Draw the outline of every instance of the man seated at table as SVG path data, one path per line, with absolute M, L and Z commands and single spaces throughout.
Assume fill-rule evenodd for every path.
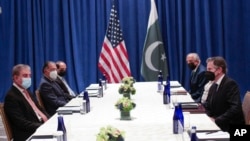
M 15 66 L 14 65 L 12 72 L 12 77 L 13 83 L 9 90 L 8 90 L 4 103 L 4 110 L 8 119 L 10 123 L 14 140 L 15 141 L 23 141 L 25 140 L 35 132 L 38 127 L 48 120 L 49 116 L 43 108 L 39 106 L 39 105 L 31 93 L 28 89 L 31 85 L 31 71 L 30 66 L 23 64 L 19 64 Z
M 190 84 L 190 88 L 189 92 L 191 96 L 195 102 L 201 102 L 201 99 L 204 88 L 205 85 L 208 81 L 205 76 L 205 73 L 206 69 L 201 63 L 201 61 L 199 55 L 196 53 L 190 53 L 186 56 L 186 60 L 188 67 L 192 70 L 191 75 L 189 83 Z
M 59 85 L 64 91 L 66 93 L 67 93 L 72 96 L 73 99 L 76 95 L 72 89 L 70 87 L 64 77 L 66 75 L 67 65 L 62 61 L 57 61 L 56 64 L 58 76 L 56 80 L 56 81 Z
M 214 82 L 211 86 L 209 90 L 208 96 L 206 102 L 204 106 L 206 110 L 207 115 L 214 121 L 221 130 L 225 131 L 229 131 L 231 125 L 243 125 L 244 123 L 244 118 L 242 109 L 242 105 L 240 97 L 240 93 L 238 84 L 232 79 L 226 75 L 227 70 L 227 66 L 226 62 L 224 58 L 217 56 L 219 57 L 212 57 L 207 59 L 207 71 L 211 73 L 211 75 L 214 75 Z
M 45 63 L 43 67 L 43 76 L 40 83 L 39 91 L 42 99 L 44 103 L 45 108 L 49 115 L 51 115 L 51 116 L 56 113 L 56 111 L 58 108 L 63 106 L 71 100 L 72 98 L 68 93 L 64 93 L 63 89 L 59 86 L 55 80 L 57 79 L 57 68 L 55 62 L 49 61 Z

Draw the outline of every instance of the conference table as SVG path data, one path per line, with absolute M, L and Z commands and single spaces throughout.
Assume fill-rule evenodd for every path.
M 120 112 L 114 105 L 118 99 L 122 97 L 122 95 L 118 93 L 118 89 L 121 84 L 107 84 L 107 88 L 104 92 L 104 96 L 100 98 L 96 97 L 90 97 L 91 112 L 83 114 L 79 112 L 68 114 L 63 115 L 64 121 L 67 131 L 68 141 L 95 141 L 98 133 L 101 127 L 105 127 L 109 125 L 124 131 L 126 141 L 181 141 L 185 140 L 186 141 L 190 140 L 188 133 L 186 131 L 182 134 L 173 134 L 173 116 L 174 110 L 172 103 L 168 104 L 163 104 L 163 97 L 162 92 L 157 92 L 157 82 L 136 82 L 134 86 L 136 90 L 136 95 L 131 95 L 131 99 L 136 103 L 135 109 L 131 110 L 131 114 L 132 120 L 120 120 Z M 189 128 L 192 126 L 196 126 L 198 130 L 210 131 L 220 130 L 214 122 L 204 113 L 198 113 L 194 114 L 184 114 L 184 122 L 188 124 Z M 57 120 L 58 114 L 54 114 L 48 121 L 38 128 L 36 132 L 33 134 L 29 140 L 35 141 L 40 139 L 32 139 L 33 136 L 46 135 L 51 135 L 57 131 Z M 171 81 L 170 84 L 177 87 L 171 88 L 171 100 L 177 102 L 193 102 L 193 101 L 189 94 L 178 94 L 179 91 L 185 90 L 179 83 L 178 81 Z M 82 102 L 82 97 L 78 97 L 71 100 L 66 106 L 80 106 Z M 42 139 L 43 140 L 50 140 L 48 139 Z

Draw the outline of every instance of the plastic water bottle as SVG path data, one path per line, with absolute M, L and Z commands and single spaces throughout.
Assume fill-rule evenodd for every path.
M 190 141 L 198 141 L 196 134 L 196 126 L 192 126 L 191 130 Z
M 87 90 L 85 90 L 84 93 L 83 100 L 87 101 L 86 102 L 86 113 L 90 112 L 90 103 L 89 96 Z
M 63 116 L 59 115 L 58 118 L 58 124 L 57 131 L 62 131 L 63 133 L 63 141 L 67 141 L 67 135 L 66 128 L 64 123 Z

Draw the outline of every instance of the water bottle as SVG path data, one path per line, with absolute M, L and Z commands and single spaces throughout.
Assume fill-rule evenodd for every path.
M 98 96 L 98 98 L 103 97 L 103 88 L 100 86 L 99 86 L 97 98 Z
M 162 92 L 162 85 L 163 81 L 162 83 L 162 78 L 159 74 L 158 76 L 158 80 L 157 85 L 158 88 L 157 89 L 158 92 Z
M 83 100 L 81 105 L 80 106 L 80 114 L 86 114 L 86 100 Z
M 87 101 L 86 102 L 86 113 L 90 112 L 90 102 L 87 90 L 85 90 L 84 93 L 83 100 Z
M 63 116 L 59 115 L 58 118 L 58 124 L 57 131 L 62 131 L 63 133 L 63 141 L 67 141 L 67 135 L 66 128 L 64 123 Z
M 158 79 L 159 83 L 160 81 L 162 86 L 163 84 L 163 77 L 162 72 L 163 71 L 159 70 Z
M 183 132 L 184 130 L 184 121 L 185 123 L 183 114 L 182 105 L 180 104 L 178 104 L 178 114 L 181 125 L 180 128 L 180 132 Z
M 105 74 L 103 74 L 104 87 L 105 91 L 107 88 L 107 79 Z
M 53 139 L 56 141 L 63 141 L 64 140 L 63 137 L 63 131 L 58 131 L 54 133 L 53 134 Z
M 163 81 L 163 77 L 162 72 L 163 71 L 159 70 L 158 77 L 157 87 L 158 87 L 157 91 L 160 92 L 162 92 Z
M 170 88 L 169 84 L 167 84 L 164 86 L 163 99 L 163 103 L 166 104 L 170 104 Z
M 198 141 L 196 134 L 196 126 L 192 126 L 191 130 L 190 141 Z
M 178 105 L 176 102 L 175 107 L 173 118 L 173 133 L 176 134 L 182 134 L 183 132 L 183 126 L 182 121 L 184 121 L 182 118 L 183 118 L 183 114 L 182 117 L 181 119 L 181 115 L 181 114 L 179 113 L 183 111 L 180 109 L 179 103 Z
M 99 79 L 99 87 L 103 88 L 102 89 L 102 91 L 104 91 L 104 87 L 103 80 L 101 79 Z

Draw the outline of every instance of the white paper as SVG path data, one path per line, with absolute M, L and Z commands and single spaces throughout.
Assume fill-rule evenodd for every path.
M 51 138 L 53 139 L 32 139 L 29 141 L 57 141 L 57 139 L 55 138 Z
M 69 107 L 65 106 L 67 107 L 63 106 L 65 107 L 60 107 L 56 110 L 59 111 L 80 111 L 80 106 L 74 107 L 69 106 L 71 107 Z
M 178 87 L 181 87 L 181 84 L 177 81 L 170 81 L 170 86 L 176 87 L 180 86 Z
M 200 139 L 229 139 L 230 137 L 230 136 L 228 132 L 219 131 L 217 131 L 213 133 L 207 132 L 199 132 L 195 134 L 197 134 L 197 138 Z
M 85 89 L 87 90 L 96 89 L 94 90 L 99 89 L 99 84 L 91 84 Z

